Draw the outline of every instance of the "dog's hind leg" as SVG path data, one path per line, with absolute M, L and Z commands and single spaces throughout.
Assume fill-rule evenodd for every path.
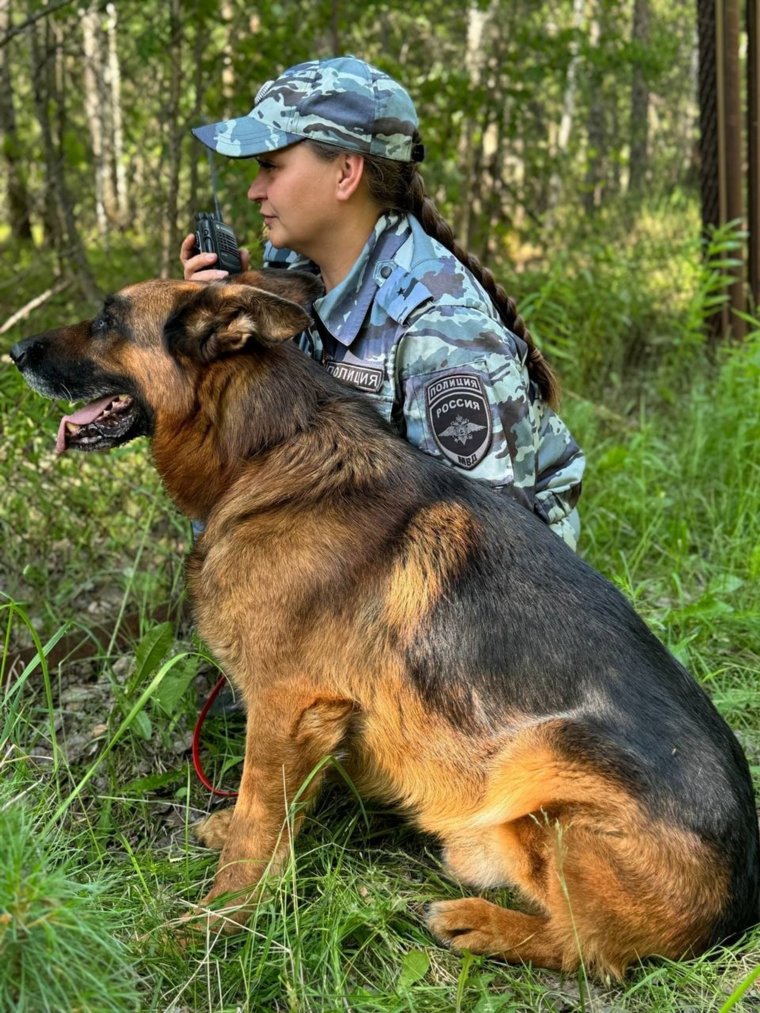
M 446 865 L 458 879 L 482 889 L 510 884 L 528 905 L 528 913 L 506 910 L 478 898 L 437 902 L 428 908 L 428 924 L 435 935 L 454 947 L 565 970 L 583 965 L 597 973 L 620 977 L 631 962 L 654 955 L 675 959 L 709 945 L 729 897 L 728 868 L 719 851 L 685 826 L 651 816 L 638 792 L 628 789 L 622 765 L 613 778 L 565 747 L 560 724 L 531 727 L 511 740 L 495 760 L 479 807 L 459 821 L 440 825 Z
M 286 861 L 292 837 L 298 832 L 306 805 L 316 797 L 325 773 L 319 770 L 319 763 L 335 749 L 344 737 L 354 706 L 350 700 L 329 697 L 304 687 L 296 692 L 291 684 L 286 688 L 276 685 L 257 693 L 255 701 L 249 703 L 245 759 L 238 798 L 229 818 L 217 873 L 212 888 L 201 904 L 207 905 L 223 894 L 230 894 L 237 911 L 231 915 L 233 921 L 242 922 L 256 898 L 256 886 L 266 871 L 277 872 Z
M 427 922 L 433 934 L 453 947 L 496 956 L 511 962 L 525 962 L 570 971 L 582 964 L 596 973 L 620 977 L 631 962 L 654 955 L 677 959 L 705 944 L 726 898 L 726 878 L 717 855 L 695 837 L 664 824 L 651 824 L 632 802 L 629 813 L 590 804 L 555 805 L 501 825 L 479 828 L 467 844 L 462 839 L 449 843 L 444 853 L 451 871 L 460 877 L 483 887 L 509 882 L 529 904 L 533 913 L 507 910 L 477 897 L 438 902 L 429 906 Z
M 564 967 L 564 948 L 562 938 L 557 938 L 549 918 L 506 909 L 479 898 L 465 898 L 460 900 L 436 902 L 430 906 L 426 919 L 429 928 L 436 937 L 456 949 L 497 956 L 514 963 L 532 963 L 542 967 L 560 969 Z
M 541 822 L 528 817 L 505 824 L 479 828 L 451 836 L 444 842 L 443 861 L 449 872 L 460 881 L 481 889 L 502 886 L 517 887 L 534 908 L 533 914 L 509 910 L 479 898 L 437 902 L 428 906 L 426 921 L 433 934 L 453 948 L 500 956 L 513 962 L 532 962 L 542 967 L 559 968 L 563 966 L 564 940 L 549 916 L 550 902 L 546 879 L 548 873 Z

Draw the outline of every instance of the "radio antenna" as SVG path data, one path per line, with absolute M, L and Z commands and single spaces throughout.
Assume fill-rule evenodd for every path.
M 224 222 L 220 207 L 217 193 L 215 164 L 212 149 L 206 148 L 209 166 L 210 177 L 214 207 L 215 216 L 220 222 Z

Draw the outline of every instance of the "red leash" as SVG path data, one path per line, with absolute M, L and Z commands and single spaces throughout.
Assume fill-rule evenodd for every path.
M 210 709 L 226 681 L 226 676 L 222 675 L 214 686 L 199 715 L 195 725 L 192 740 L 192 760 L 195 771 L 199 779 L 206 789 L 213 794 L 222 797 L 238 797 L 238 791 L 227 791 L 216 788 L 206 777 L 202 768 L 200 757 L 200 740 L 203 724 Z

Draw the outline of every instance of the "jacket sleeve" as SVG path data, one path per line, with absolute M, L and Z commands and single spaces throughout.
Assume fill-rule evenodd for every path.
M 523 341 L 476 307 L 428 305 L 420 314 L 414 315 L 398 345 L 395 368 L 403 402 L 403 420 L 406 438 L 417 447 L 476 479 L 511 495 L 534 512 L 574 548 L 577 537 L 577 513 L 575 509 L 583 467 L 583 455 L 561 419 L 541 401 L 524 365 L 527 349 Z

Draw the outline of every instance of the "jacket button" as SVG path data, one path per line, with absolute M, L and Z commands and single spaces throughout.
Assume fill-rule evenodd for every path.
M 393 269 L 390 265 L 386 264 L 381 267 L 379 272 L 381 277 L 385 279 L 389 278 L 392 273 Z

